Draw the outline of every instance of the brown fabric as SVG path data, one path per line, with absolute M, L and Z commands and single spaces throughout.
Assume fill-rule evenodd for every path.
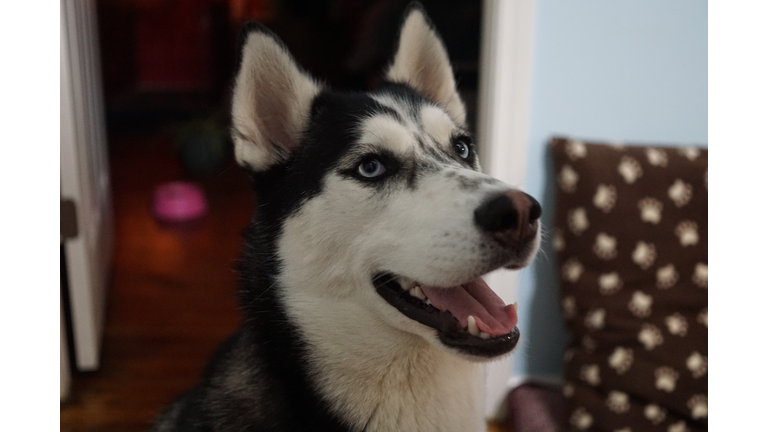
M 605 145 L 555 138 L 550 144 L 557 180 L 555 227 L 552 238 L 559 262 L 563 312 L 573 340 L 566 353 L 564 393 L 568 402 L 568 419 L 570 430 L 623 431 L 655 430 L 677 432 L 707 429 L 707 208 L 707 149 Z
M 508 412 L 507 419 L 510 430 L 516 432 L 560 432 L 565 430 L 565 413 L 566 405 L 562 394 L 559 389 L 544 385 L 524 384 L 512 390 L 508 396 L 507 401 Z

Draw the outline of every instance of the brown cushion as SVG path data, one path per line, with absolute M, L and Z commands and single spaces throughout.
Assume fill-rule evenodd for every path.
M 707 232 L 707 150 L 702 148 L 682 148 L 607 145 L 556 138 L 549 143 L 555 166 L 557 207 L 552 239 L 559 263 L 563 313 L 573 340 L 565 354 L 565 378 L 564 393 L 568 401 L 568 418 L 571 430 L 637 431 L 641 430 L 682 431 L 707 429 Z
M 562 431 L 565 424 L 565 399 L 557 387 L 541 384 L 527 383 L 514 388 L 507 397 L 507 422 L 510 432 L 557 432 Z

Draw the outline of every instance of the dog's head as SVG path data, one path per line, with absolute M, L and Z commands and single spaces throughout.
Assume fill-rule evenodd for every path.
M 501 267 L 517 269 L 530 264 L 540 245 L 539 205 L 532 197 L 480 172 L 476 146 L 465 124 L 466 115 L 444 46 L 420 7 L 412 7 L 405 15 L 394 59 L 380 88 L 370 93 L 335 93 L 323 87 L 299 68 L 282 43 L 270 32 L 258 24 L 248 25 L 241 36 L 241 59 L 233 96 L 233 136 L 237 161 L 253 172 L 257 193 L 259 224 L 276 232 L 273 251 L 279 260 L 274 281 L 283 287 L 284 301 L 309 312 L 321 307 L 313 303 L 332 302 L 314 322 L 367 315 L 390 327 L 420 336 L 439 347 L 475 357 L 486 358 L 510 352 L 518 341 L 516 308 L 505 304 L 479 276 Z

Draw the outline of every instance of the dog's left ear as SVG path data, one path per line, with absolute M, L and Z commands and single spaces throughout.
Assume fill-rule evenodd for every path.
M 241 49 L 240 60 L 233 93 L 232 109 L 233 137 L 236 158 L 239 163 L 255 171 L 262 171 L 287 160 L 300 143 L 302 134 L 308 122 L 312 102 L 317 94 L 322 90 L 315 80 L 299 67 L 283 43 L 263 25 L 253 22 L 246 25 L 241 32 L 240 40 Z
M 408 8 L 400 32 L 398 46 L 393 62 L 386 73 L 386 78 L 390 81 L 408 84 L 444 108 L 457 124 L 465 125 L 466 113 L 465 107 L 457 91 L 454 77 L 447 52 L 439 36 L 419 3 L 414 3 Z

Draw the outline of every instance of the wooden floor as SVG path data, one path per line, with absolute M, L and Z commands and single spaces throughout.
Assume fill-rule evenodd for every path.
M 61 431 L 145 431 L 163 406 L 196 381 L 204 363 L 216 345 L 237 327 L 240 317 L 235 297 L 237 279 L 232 269 L 240 249 L 241 233 L 251 215 L 253 202 L 244 173 L 231 162 L 221 173 L 194 179 L 204 186 L 211 210 L 198 226 L 178 230 L 160 226 L 150 214 L 152 190 L 159 183 L 176 180 L 189 180 L 176 158 L 169 138 L 160 135 L 142 138 L 123 138 L 112 141 L 110 148 L 115 217 L 116 245 L 112 283 L 109 294 L 100 370 L 95 372 L 75 373 L 71 397 L 60 406 Z M 501 432 L 505 430 L 501 425 L 489 425 L 489 431 Z

